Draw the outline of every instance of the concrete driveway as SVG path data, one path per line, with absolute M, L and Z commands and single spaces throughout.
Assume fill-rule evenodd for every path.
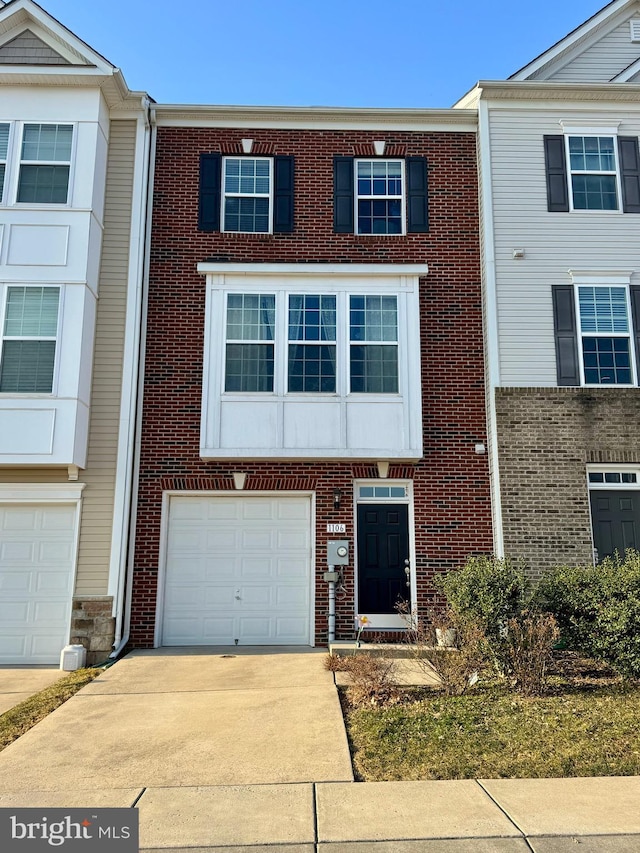
M 11 708 L 68 674 L 60 669 L 46 666 L 34 666 L 26 667 L 1 665 L 0 670 L 0 715 Z
M 164 649 L 134 652 L 120 661 L 0 754 L 0 789 L 4 794 L 34 791 L 93 791 L 154 786 L 204 786 L 353 780 L 348 746 L 332 675 L 323 668 L 324 651 L 308 649 L 247 648 Z

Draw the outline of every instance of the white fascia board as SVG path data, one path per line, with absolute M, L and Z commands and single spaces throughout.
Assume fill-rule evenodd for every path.
M 155 107 L 157 125 L 170 127 L 253 128 L 289 128 L 329 130 L 394 130 L 417 132 L 464 132 L 475 133 L 477 129 L 477 116 L 475 110 L 452 109 L 436 110 L 322 107 L 183 105 L 160 104 Z
M 275 264 L 206 262 L 198 263 L 197 270 L 200 274 L 226 275 L 279 276 L 285 275 L 306 276 L 315 276 L 338 275 L 342 277 L 403 276 L 424 276 L 428 274 L 428 264 L 371 264 L 333 263 L 323 264 L 289 263 Z
M 634 7 L 636 4 L 635 0 L 614 0 L 586 21 L 514 74 L 510 76 L 509 80 L 523 81 L 547 65 L 578 42 L 586 38 L 589 34 L 603 25 L 608 20 L 614 18 L 628 7 Z
M 515 108 L 526 104 L 549 103 L 574 101 L 581 104 L 591 101 L 598 102 L 598 109 L 606 108 L 606 102 L 616 103 L 623 102 L 638 104 L 640 97 L 640 83 L 587 83 L 531 81 L 522 82 L 502 81 L 481 81 L 479 84 L 481 100 L 491 102 L 492 106 L 501 103 Z

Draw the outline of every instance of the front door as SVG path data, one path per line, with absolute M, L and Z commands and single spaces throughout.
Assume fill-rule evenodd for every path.
M 358 504 L 358 614 L 396 614 L 398 602 L 410 599 L 405 569 L 408 564 L 409 554 L 408 505 L 399 504 Z
M 612 554 L 617 550 L 622 557 L 627 548 L 639 549 L 640 544 L 640 491 L 629 490 L 625 491 L 592 490 L 590 494 L 594 545 L 596 562 Z

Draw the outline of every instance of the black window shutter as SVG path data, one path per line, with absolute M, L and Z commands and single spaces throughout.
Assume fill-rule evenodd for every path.
M 407 187 L 407 233 L 428 233 L 428 189 L 427 162 L 424 157 L 411 157 L 406 159 Z
M 273 228 L 274 233 L 288 233 L 294 231 L 294 158 L 290 156 L 277 156 L 274 160 L 274 205 Z
M 557 376 L 557 382 L 559 386 L 580 386 L 580 377 L 578 355 L 578 346 L 574 298 L 574 288 L 570 285 L 552 286 Z
M 221 155 L 214 153 L 201 153 L 200 158 L 199 214 L 198 230 L 210 232 L 220 230 L 220 195 L 221 173 Z
M 618 137 L 618 145 L 621 173 L 623 209 L 624 213 L 640 213 L 640 157 L 637 137 Z
M 350 157 L 334 157 L 334 233 L 354 233 L 354 159 Z
M 640 373 L 640 286 L 635 285 L 630 287 L 630 297 L 632 312 L 632 319 L 634 334 L 636 357 L 636 364 L 638 372 Z M 636 384 L 640 384 L 640 377 L 636 375 Z
M 548 212 L 569 212 L 569 205 L 564 136 L 560 135 L 545 135 L 544 142 Z

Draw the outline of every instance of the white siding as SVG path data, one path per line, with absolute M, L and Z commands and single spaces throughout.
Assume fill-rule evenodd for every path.
M 560 120 L 579 126 L 619 122 L 620 135 L 640 135 L 640 114 L 593 113 L 567 107 L 563 110 L 543 112 L 531 109 L 491 110 L 492 186 L 494 197 L 497 291 L 499 322 L 501 386 L 555 386 L 556 380 L 551 285 L 570 283 L 569 269 L 634 271 L 631 280 L 634 285 L 640 283 L 640 217 L 628 214 L 590 212 L 548 213 L 547 208 L 543 134 L 561 134 Z M 524 248 L 526 255 L 523 260 L 513 260 L 514 248 Z
M 640 57 L 640 44 L 631 42 L 629 20 L 640 16 L 640 6 L 634 12 L 612 30 L 558 70 L 549 75 L 543 73 L 542 78 L 554 82 L 607 82 Z

